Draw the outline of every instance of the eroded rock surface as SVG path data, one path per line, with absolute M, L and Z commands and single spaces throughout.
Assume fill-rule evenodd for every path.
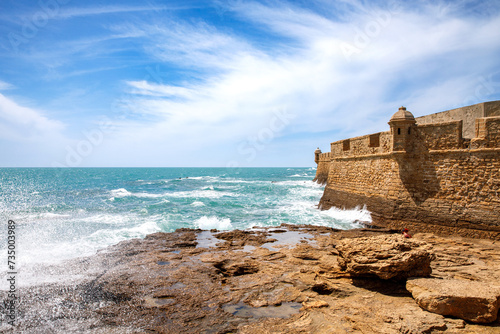
M 488 323 L 496 320 L 500 304 L 500 289 L 494 288 L 490 285 L 485 283 L 467 280 L 449 279 L 427 279 L 420 278 L 408 280 L 406 287 L 412 294 L 419 306 L 428 311 L 447 316 L 452 316 L 477 323 Z
M 389 231 L 365 230 L 339 231 L 323 227 L 283 225 L 279 228 L 253 229 L 243 232 L 227 232 L 221 233 L 186 229 L 171 233 L 157 233 L 140 240 L 130 240 L 118 244 L 90 257 L 72 260 L 61 265 L 44 268 L 53 277 L 61 276 L 59 283 L 43 284 L 20 288 L 21 301 L 18 307 L 18 323 L 14 328 L 4 324 L 0 329 L 2 333 L 268 333 L 493 333 L 500 333 L 499 319 L 488 325 L 475 324 L 423 310 L 414 300 L 402 281 L 384 280 L 374 276 L 355 277 L 342 270 L 339 264 L 339 245 L 358 242 L 374 237 L 393 240 L 393 244 L 399 244 L 400 235 L 390 235 Z M 472 240 L 454 237 L 437 237 L 431 234 L 417 234 L 411 241 L 427 244 L 428 252 L 433 252 L 437 258 L 431 262 L 433 278 L 473 280 L 480 282 L 500 282 L 500 246 L 489 240 Z M 6 292 L 0 292 L 0 308 L 6 297 Z M 76 275 L 72 281 L 67 278 L 70 274 Z
M 336 247 L 339 253 L 338 262 L 341 269 L 354 276 L 358 276 L 375 275 L 382 279 L 398 279 L 410 277 L 426 277 L 430 275 L 432 271 L 430 264 L 433 256 L 429 250 L 429 245 L 424 242 L 413 239 L 406 239 L 399 235 L 382 235 L 378 236 L 351 239 L 345 239 L 339 242 Z

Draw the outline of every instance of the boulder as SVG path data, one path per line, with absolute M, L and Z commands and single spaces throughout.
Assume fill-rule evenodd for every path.
M 382 279 L 401 279 L 409 277 L 426 277 L 430 275 L 432 271 L 430 265 L 431 261 L 434 257 L 430 250 L 430 246 L 424 242 L 412 239 L 407 239 L 400 235 L 380 235 L 380 236 L 356 238 L 352 239 L 343 239 L 335 246 L 339 253 L 338 262 L 341 269 L 353 276 L 377 276 Z
M 419 306 L 427 311 L 447 316 L 452 316 L 476 323 L 487 323 L 496 321 L 500 304 L 500 290 L 493 288 L 487 284 L 481 282 L 453 279 L 434 279 L 416 278 L 408 280 L 406 286 Z

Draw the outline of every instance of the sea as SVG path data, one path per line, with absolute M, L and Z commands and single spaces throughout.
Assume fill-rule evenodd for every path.
M 0 168 L 0 259 L 0 277 L 6 276 L 8 271 L 6 263 L 8 247 L 9 221 L 15 222 L 16 269 L 21 273 L 17 283 L 21 286 L 40 282 L 33 272 L 23 280 L 22 274 L 41 266 L 60 263 L 65 260 L 94 254 L 100 250 L 124 240 L 143 237 L 154 232 L 172 232 L 179 228 L 191 228 L 227 230 L 269 226 L 278 226 L 283 223 L 320 225 L 341 229 L 349 229 L 360 227 L 362 222 L 371 222 L 370 214 L 364 207 L 351 210 L 331 209 L 323 212 L 317 208 L 324 187 L 312 181 L 317 171 L 313 168 Z M 3 279 L 0 289 L 4 288 Z

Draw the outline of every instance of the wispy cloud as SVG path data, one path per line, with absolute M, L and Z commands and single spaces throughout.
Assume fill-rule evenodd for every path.
M 50 13 L 50 19 L 70 19 L 80 17 L 115 14 L 134 13 L 138 13 L 152 11 L 156 12 L 161 11 L 174 11 L 194 8 L 192 5 L 166 5 L 162 4 L 160 5 L 152 1 L 146 1 L 146 5 L 138 6 L 116 5 L 85 6 L 77 7 L 70 7 L 72 4 L 60 6 L 56 4 L 53 4 L 49 6 L 39 6 L 38 11 L 44 11 Z M 34 14 L 30 13 L 24 17 L 29 19 Z
M 13 85 L 6 82 L 0 80 L 0 90 L 6 90 L 13 89 L 14 87 Z
M 122 89 L 108 115 L 114 125 L 114 131 L 107 133 L 102 145 L 85 160 L 87 164 L 142 165 L 171 165 L 170 157 L 182 157 L 184 164 L 207 164 L 196 160 L 203 156 L 221 166 L 230 160 L 239 160 L 242 165 L 265 165 L 272 152 L 281 152 L 290 142 L 290 150 L 300 149 L 304 159 L 294 164 L 308 165 L 310 153 L 308 148 L 346 137 L 385 130 L 389 116 L 402 104 L 419 115 L 500 97 L 498 78 L 490 73 L 498 73 L 500 44 L 500 17 L 497 3 L 486 1 L 479 7 L 468 1 L 415 3 L 317 0 L 310 3 L 239 1 L 219 2 L 219 16 L 215 19 L 205 12 L 195 17 L 165 13 L 169 9 L 183 9 L 182 5 L 170 7 L 162 5 L 65 7 L 60 9 L 56 17 L 61 24 L 74 18 L 100 16 L 110 19 L 87 35 L 53 41 L 50 50 L 42 47 L 23 56 L 47 68 L 46 81 L 61 81 L 103 72 L 85 83 L 86 87 Z M 61 132 L 60 124 L 37 111 L 23 111 L 42 127 Z M 256 157 L 246 154 L 245 145 L 252 145 L 260 153 Z M 131 19 L 112 19 L 126 13 L 138 13 Z M 4 96 L 3 105 L 14 103 L 15 108 L 24 108 Z M 35 133 L 36 126 L 30 125 L 28 133 Z M 42 46 L 43 39 L 32 42 Z M 20 125 L 20 119 L 8 121 Z M 161 69 L 152 74 L 150 68 Z
M 42 112 L 26 107 L 20 105 L 2 94 L 0 94 L 0 136 L 5 139 L 16 141 L 34 141 L 47 136 L 52 137 L 57 137 L 64 128 L 65 126 L 62 122 L 48 118 Z
M 341 18 L 323 16 L 310 10 L 287 5 L 267 6 L 257 3 L 240 3 L 230 9 L 240 17 L 270 30 L 274 35 L 285 35 L 298 43 L 291 49 L 263 49 L 247 40 L 199 22 L 194 24 L 182 23 L 141 27 L 151 39 L 145 46 L 152 57 L 190 69 L 199 68 L 206 70 L 201 77 L 203 81 L 176 86 L 146 81 L 127 82 L 132 89 L 125 104 L 132 111 L 156 116 L 154 125 L 146 123 L 121 124 L 124 133 L 133 132 L 145 142 L 158 142 L 168 146 L 184 143 L 190 147 L 225 144 L 238 156 L 236 145 L 254 136 L 267 125 L 277 110 L 284 110 L 294 117 L 293 123 L 274 136 L 279 137 L 293 134 L 335 131 L 330 140 L 370 132 L 385 130 L 387 119 L 400 104 L 405 104 L 417 114 L 429 113 L 461 103 L 460 96 L 475 88 L 470 77 L 489 70 L 494 64 L 477 60 L 480 52 L 489 53 L 500 48 L 500 41 L 493 36 L 500 30 L 500 17 L 494 17 L 478 22 L 475 18 L 457 14 L 454 10 L 437 5 L 425 7 L 420 13 L 402 8 L 369 10 L 353 9 Z M 347 42 L 356 50 L 348 57 L 342 48 Z M 467 71 L 460 65 L 468 62 Z M 197 143 L 198 138 L 204 138 L 203 143 Z M 364 43 L 355 43 L 365 38 Z

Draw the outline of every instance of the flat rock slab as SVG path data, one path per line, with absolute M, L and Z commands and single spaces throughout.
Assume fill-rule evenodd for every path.
M 382 279 L 400 279 L 410 277 L 426 277 L 430 275 L 432 271 L 430 264 L 434 257 L 430 251 L 430 246 L 424 242 L 405 238 L 400 235 L 380 235 L 380 236 L 345 239 L 341 240 L 335 247 L 339 253 L 338 263 L 341 269 L 353 276 L 377 276 Z
M 452 316 L 476 323 L 488 323 L 496 321 L 500 304 L 500 290 L 484 283 L 472 281 L 453 279 L 434 279 L 417 278 L 408 280 L 406 286 L 419 306 L 427 311 L 447 316 Z

